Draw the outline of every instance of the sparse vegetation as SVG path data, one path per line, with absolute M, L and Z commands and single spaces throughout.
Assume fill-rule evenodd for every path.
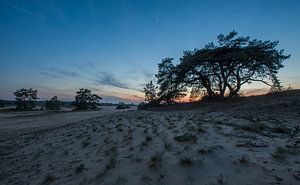
M 54 175 L 48 174 L 45 179 L 44 182 L 46 183 L 50 183 L 55 181 L 56 179 L 56 177 Z
M 197 142 L 197 138 L 196 135 L 191 134 L 187 134 L 186 132 L 186 134 L 174 137 L 174 139 L 178 142 L 186 142 L 195 143 Z
M 192 164 L 192 158 L 190 157 L 184 157 L 180 159 L 179 163 L 182 165 L 186 165 L 187 166 Z
M 264 124 L 260 123 L 250 123 L 248 124 L 238 125 L 235 129 L 247 131 L 252 132 L 259 133 L 259 134 L 263 132 L 266 128 L 266 126 Z
M 171 144 L 166 142 L 164 144 L 164 148 L 168 151 L 172 150 L 171 149 Z
M 76 173 L 81 173 L 85 168 L 84 164 L 80 163 L 82 164 L 79 164 L 76 168 Z
M 90 140 L 89 139 L 86 139 L 82 140 L 82 145 L 83 147 L 87 147 L 90 143 Z
M 152 141 L 152 137 L 150 136 L 146 136 L 145 141 L 148 142 Z
M 205 154 L 211 153 L 214 151 L 210 148 L 204 149 L 206 148 L 202 148 L 198 150 L 198 153 Z
M 284 160 L 287 154 L 291 155 L 295 155 L 300 153 L 300 149 L 296 147 L 292 148 L 281 147 L 277 147 L 274 152 L 271 153 L 271 155 L 275 158 L 282 160 Z
M 222 174 L 220 174 L 217 179 L 218 184 L 224 184 L 224 178 Z
M 150 157 L 150 159 L 148 163 L 149 167 L 154 168 L 158 168 L 162 166 L 162 154 L 160 153 L 156 153 Z
M 242 163 L 248 163 L 249 161 L 249 160 L 246 156 L 242 155 L 239 159 L 239 162 Z

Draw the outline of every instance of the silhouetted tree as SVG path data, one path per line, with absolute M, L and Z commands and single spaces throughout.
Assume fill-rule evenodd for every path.
M 186 89 L 181 83 L 178 83 L 177 69 L 172 63 L 173 58 L 165 58 L 158 65 L 159 70 L 157 75 L 156 73 L 157 83 L 159 86 L 158 98 L 160 102 L 171 103 L 175 102 L 175 100 L 185 96 L 187 94 L 185 93 Z
M 76 93 L 77 95 L 75 97 L 75 105 L 77 110 L 84 110 L 93 109 L 97 109 L 98 106 L 102 97 L 98 96 L 99 95 L 93 94 L 92 95 L 91 90 L 82 88 L 77 91 Z
M 152 81 L 151 81 L 149 82 L 148 82 L 144 88 L 145 97 L 145 101 L 149 103 L 154 102 L 157 98 L 156 92 L 156 88 Z
M 58 100 L 57 96 L 52 97 L 48 102 L 46 99 L 45 104 L 46 109 L 51 110 L 60 110 L 60 108 L 61 102 L 59 101 Z
M 35 106 L 36 100 L 38 99 L 37 96 L 37 90 L 33 90 L 32 88 L 28 89 L 26 89 L 22 88 L 13 93 L 15 97 L 16 103 L 16 110 L 26 110 L 24 111 L 32 110 Z
M 274 47 L 278 46 L 279 41 L 271 42 L 272 41 L 251 40 L 250 37 L 236 37 L 237 32 L 233 31 L 226 35 L 220 34 L 218 37 L 218 45 L 211 43 L 207 44 L 203 49 L 196 49 L 193 51 L 185 51 L 180 63 L 176 68 L 177 76 L 181 77 L 178 83 L 182 83 L 191 87 L 195 87 L 199 89 L 205 89 L 209 98 L 225 97 L 227 92 L 229 98 L 230 97 L 237 96 L 240 90 L 242 85 L 257 81 L 268 85 L 277 90 L 281 90 L 281 86 L 277 76 L 278 70 L 283 67 L 282 61 L 290 57 L 290 55 L 284 55 L 284 50 L 278 50 Z

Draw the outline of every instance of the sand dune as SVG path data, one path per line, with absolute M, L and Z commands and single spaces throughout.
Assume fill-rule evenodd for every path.
M 208 104 L 193 110 L 148 111 L 130 110 L 117 112 L 113 111 L 99 114 L 84 112 L 76 113 L 81 120 L 74 120 L 67 124 L 68 116 L 61 113 L 53 113 L 54 121 L 65 120 L 65 124 L 41 129 L 34 128 L 35 132 L 30 132 L 23 128 L 15 130 L 4 127 L 1 133 L 0 174 L 0 184 L 93 184 L 128 184 L 132 185 L 137 184 L 208 184 L 300 184 L 300 143 L 299 134 L 295 129 L 299 124 L 300 112 L 299 93 L 281 96 L 269 101 L 267 96 L 256 99 L 247 99 L 232 103 L 230 107 L 222 108 L 227 103 L 217 104 Z M 28 120 L 28 124 L 35 124 L 33 116 L 26 117 L 5 117 L 6 124 L 11 120 Z M 10 135 L 5 135 L 3 131 L 8 131 Z M 0 125 L 7 125 L 2 122 L 3 116 Z M 91 115 L 85 117 L 86 113 Z

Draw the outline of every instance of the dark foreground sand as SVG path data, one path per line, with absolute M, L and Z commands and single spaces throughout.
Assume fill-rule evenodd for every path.
M 126 184 L 130 185 L 149 184 L 183 185 L 216 184 L 300 184 L 300 136 L 296 129 L 300 124 L 300 95 L 299 90 L 278 95 L 243 99 L 233 102 L 211 103 L 196 105 L 197 109 L 189 110 L 188 106 L 183 110 L 179 107 L 174 106 L 165 111 L 146 111 L 130 110 L 118 112 L 110 111 L 105 113 L 93 112 L 82 112 L 74 114 L 73 120 L 68 116 L 63 113 L 52 113 L 52 118 L 40 116 L 38 119 L 33 116 L 0 116 L 0 184 L 64 184 L 68 185 L 103 184 Z M 10 123 L 17 125 L 18 121 L 23 123 L 21 127 L 9 127 Z M 43 128 L 42 124 L 48 125 Z M 30 129 L 26 128 L 28 124 Z

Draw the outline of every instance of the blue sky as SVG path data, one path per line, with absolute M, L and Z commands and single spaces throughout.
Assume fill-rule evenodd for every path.
M 176 63 L 184 50 L 190 50 L 203 47 L 207 42 L 216 41 L 217 34 L 226 33 L 235 30 L 241 35 L 264 40 L 280 40 L 279 48 L 285 49 L 286 54 L 291 54 L 291 58 L 285 61 L 285 67 L 280 71 L 279 76 L 285 87 L 290 84 L 295 88 L 300 88 L 300 62 L 300 1 L 296 0 L 235 0 L 217 0 L 180 1 L 174 0 L 138 0 L 134 1 L 128 0 L 113 1 L 107 0 L 66 1 L 42 0 L 0 0 L 0 99 L 13 99 L 13 91 L 20 88 L 32 87 L 39 90 L 39 98 L 48 99 L 55 95 L 64 100 L 72 100 L 77 89 L 81 87 L 90 88 L 96 93 L 105 97 L 104 101 L 117 101 L 121 98 L 131 101 L 143 98 L 142 88 L 146 82 L 154 79 L 154 75 L 157 71 L 157 63 L 166 57 L 174 57 Z M 255 84 L 246 88 L 254 90 L 265 86 Z

